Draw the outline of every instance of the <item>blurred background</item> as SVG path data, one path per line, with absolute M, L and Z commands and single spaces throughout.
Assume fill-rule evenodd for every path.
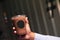
M 17 40 L 17 39 L 16 35 L 14 35 L 12 30 L 12 26 L 11 23 L 12 25 L 11 21 L 11 17 L 19 14 L 26 14 L 29 18 L 31 29 L 32 31 L 42 34 L 46 35 L 46 34 L 54 36 L 59 36 L 60 38 L 60 0 L 0 0 L 0 40 Z

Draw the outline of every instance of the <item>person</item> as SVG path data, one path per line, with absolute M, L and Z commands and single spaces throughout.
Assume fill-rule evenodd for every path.
M 23 27 L 22 29 L 18 27 L 15 25 L 17 27 L 13 27 L 14 32 L 12 33 L 19 35 L 18 39 L 19 38 L 21 40 L 60 40 L 60 37 L 57 37 L 48 35 L 44 35 L 37 33 L 31 31 L 28 19 L 28 17 L 19 15 L 17 16 L 12 17 L 12 20 L 16 20 L 13 22 L 17 23 L 17 21 L 21 19 L 25 21 L 25 27 L 24 25 L 25 29 Z

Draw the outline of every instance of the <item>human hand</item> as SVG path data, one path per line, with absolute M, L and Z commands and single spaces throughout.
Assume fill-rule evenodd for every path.
M 34 40 L 34 34 L 30 29 L 28 18 L 29 17 L 27 17 L 23 15 L 20 16 L 19 14 L 18 16 L 12 17 L 12 20 L 14 20 L 15 27 L 13 27 L 14 32 L 12 33 L 19 35 L 19 39 L 22 40 Z M 16 24 L 19 20 L 23 20 L 24 22 L 24 28 L 19 28 Z

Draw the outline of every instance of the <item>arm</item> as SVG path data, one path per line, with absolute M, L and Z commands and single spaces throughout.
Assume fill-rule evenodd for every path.
M 52 36 L 48 35 L 44 35 L 36 33 L 35 34 L 35 39 L 33 40 L 60 40 L 60 37 Z
M 47 35 L 44 35 L 32 32 L 30 29 L 29 22 L 28 23 L 28 18 L 24 16 L 16 16 L 11 19 L 14 20 L 14 22 L 15 26 L 13 27 L 14 33 L 15 34 L 19 35 L 18 39 L 19 38 L 21 40 L 60 40 L 60 37 L 56 37 Z M 16 25 L 18 21 L 21 21 L 19 20 L 23 20 L 24 24 L 24 27 L 21 28 Z

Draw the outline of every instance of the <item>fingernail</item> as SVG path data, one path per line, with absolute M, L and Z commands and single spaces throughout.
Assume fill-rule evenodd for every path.
M 14 31 L 15 34 L 18 32 Z
M 16 27 L 13 27 L 13 31 L 15 28 Z

